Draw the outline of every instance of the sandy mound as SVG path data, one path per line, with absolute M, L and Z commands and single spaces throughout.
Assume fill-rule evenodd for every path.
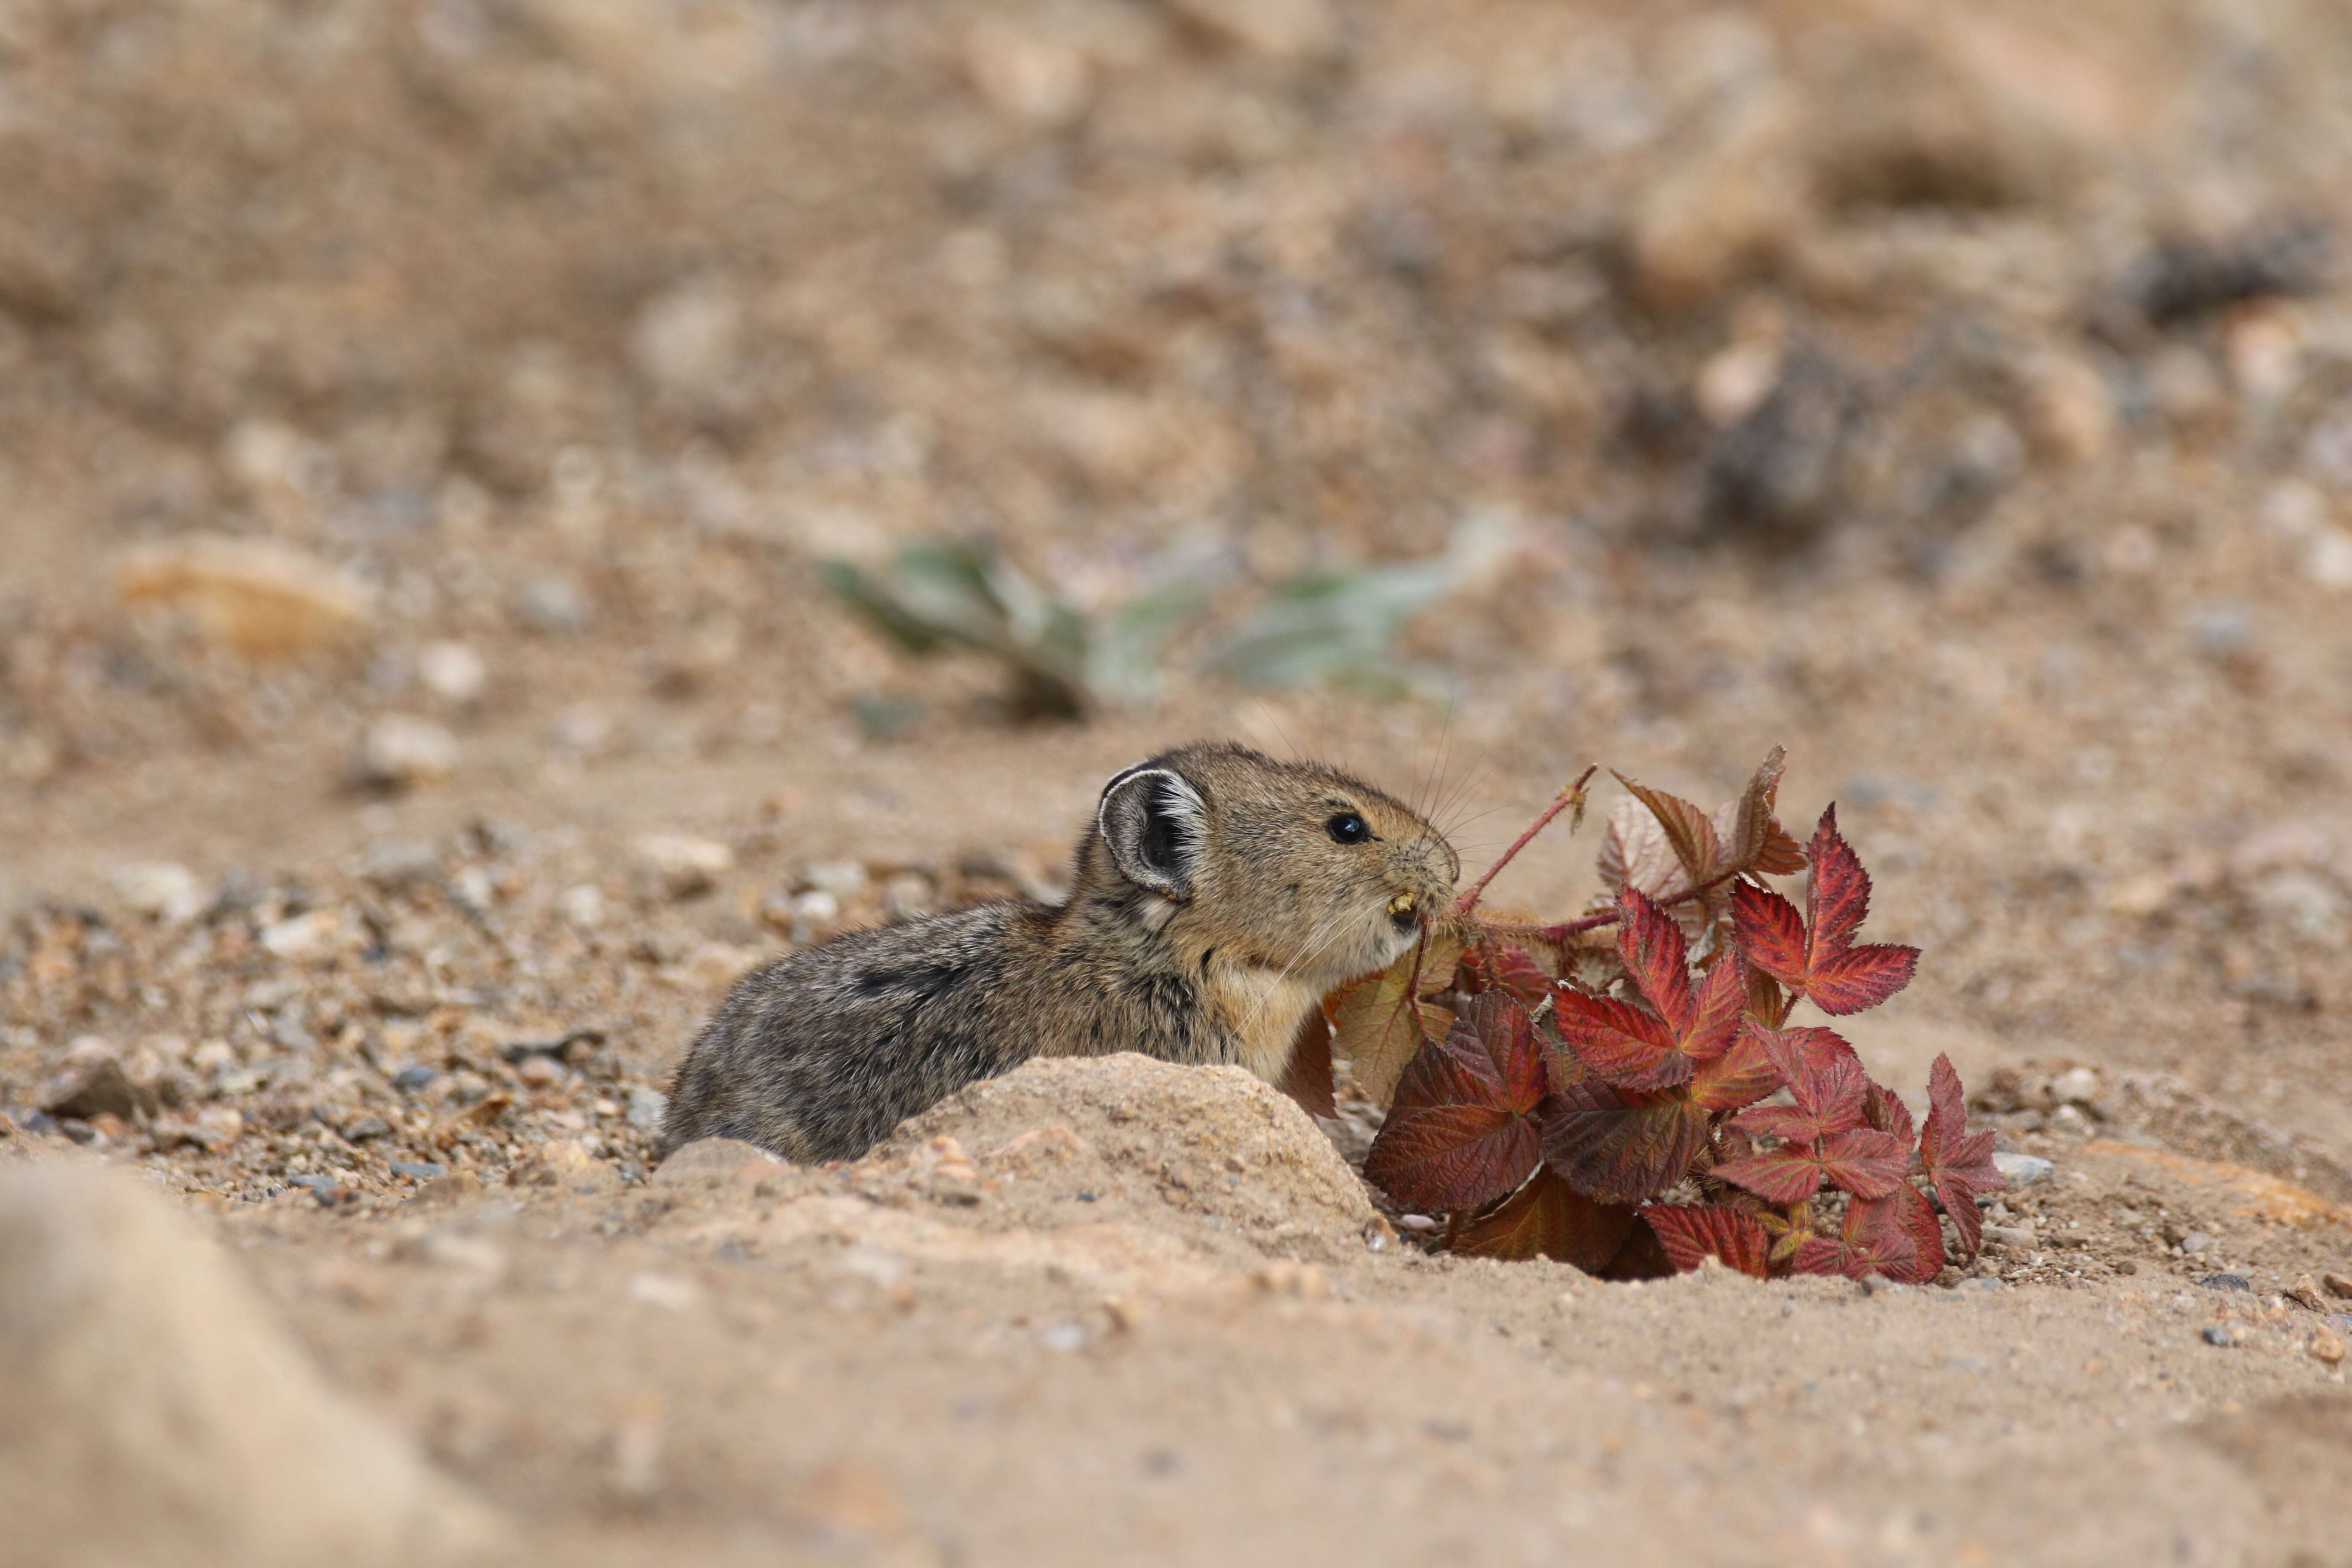
M 60 1563 L 289 1564 L 328 1561 L 358 1564 L 462 1561 L 490 1539 L 487 1518 L 427 1472 L 400 1438 L 329 1392 L 301 1353 L 212 1247 L 128 1178 L 55 1166 L 17 1166 L 0 1173 L 0 1386 L 8 1389 L 9 1419 L 0 1426 L 0 1517 L 7 1520 L 12 1560 Z
M 1328 1258 L 1356 1255 L 1387 1230 L 1354 1173 L 1295 1102 L 1241 1068 L 1175 1066 L 1130 1053 L 1098 1058 L 1040 1058 L 1000 1079 L 980 1082 L 902 1125 L 867 1161 L 885 1168 L 929 1166 L 934 1185 L 975 1178 L 975 1208 L 1007 1225 L 1054 1226 L 1124 1217 L 1203 1239 L 1237 1237 L 1269 1256 Z

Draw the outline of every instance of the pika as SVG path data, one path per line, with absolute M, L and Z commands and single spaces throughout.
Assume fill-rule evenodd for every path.
M 1419 815 L 1388 795 L 1328 766 L 1282 763 L 1232 743 L 1196 743 L 1171 750 L 1112 776 L 1076 853 L 1070 894 L 1061 905 L 1012 900 L 836 938 L 747 973 L 692 1042 L 677 1075 L 661 1136 L 661 1154 L 702 1136 L 739 1137 L 801 1163 L 858 1157 L 900 1122 L 974 1081 L 1002 1074 L 1031 1058 L 1135 1051 L 1176 1063 L 1241 1065 L 1269 1082 L 1279 1079 L 1307 1014 L 1338 984 L 1391 964 L 1444 906 L 1461 868 L 1452 846 Z

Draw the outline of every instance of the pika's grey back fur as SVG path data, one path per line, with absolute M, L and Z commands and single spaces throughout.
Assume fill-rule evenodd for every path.
M 1230 743 L 1181 746 L 1112 777 L 1076 852 L 1070 896 L 1060 906 L 1013 900 L 840 937 L 747 973 L 694 1041 L 678 1070 L 663 1131 L 662 1154 L 696 1137 L 741 1137 L 801 1163 L 857 1157 L 901 1121 L 975 1080 L 1002 1074 L 1032 1057 L 1137 1051 L 1173 1062 L 1242 1065 L 1271 1082 L 1281 1076 L 1306 1016 L 1332 987 L 1391 963 L 1449 896 L 1460 862 L 1443 837 L 1415 812 L 1364 783 L 1323 765 L 1281 763 Z

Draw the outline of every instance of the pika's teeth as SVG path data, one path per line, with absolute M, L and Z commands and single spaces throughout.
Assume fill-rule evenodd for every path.
M 1410 913 L 1416 908 L 1416 901 L 1413 894 L 1408 891 L 1396 894 L 1387 904 L 1387 912 L 1392 915 Z

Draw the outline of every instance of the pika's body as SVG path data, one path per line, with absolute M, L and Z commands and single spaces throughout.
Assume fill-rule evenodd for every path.
M 1392 963 L 1449 895 L 1460 864 L 1441 834 L 1399 801 L 1334 769 L 1276 761 L 1233 744 L 1195 744 L 1169 752 L 1112 777 L 1076 853 L 1070 896 L 1059 906 L 1013 900 L 840 937 L 746 974 L 693 1043 L 677 1074 L 662 1134 L 663 1152 L 706 1135 L 743 1138 L 801 1163 L 857 1157 L 901 1121 L 965 1086 L 1035 1057 L 1139 1052 L 1172 1062 L 1241 1065 L 1269 1082 L 1280 1078 L 1305 1017 L 1334 986 Z

